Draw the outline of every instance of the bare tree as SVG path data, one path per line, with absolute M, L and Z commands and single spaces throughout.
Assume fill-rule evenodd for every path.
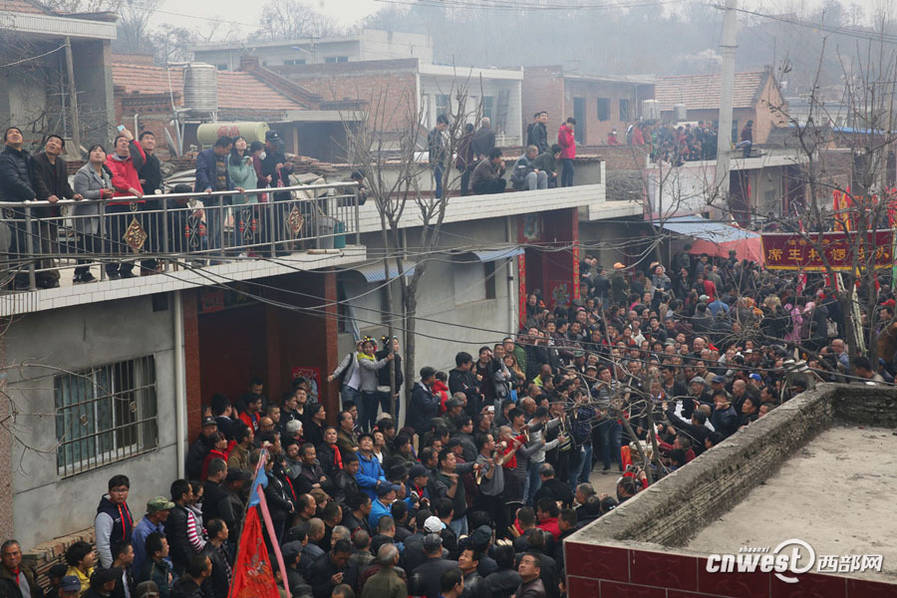
M 333 20 L 310 8 L 306 3 L 299 0 L 270 0 L 262 7 L 262 15 L 259 21 L 259 29 L 255 34 L 265 39 L 276 40 L 285 40 L 305 38 L 317 39 L 334 36 L 342 32 Z
M 410 219 L 420 231 L 416 246 L 418 251 L 427 254 L 438 248 L 443 223 L 450 198 L 450 189 L 460 176 L 452 166 L 454 157 L 458 152 L 466 123 L 478 119 L 482 112 L 482 105 L 473 106 L 469 100 L 470 79 L 455 77 L 449 90 L 448 125 L 445 131 L 437 133 L 442 149 L 428 156 L 429 163 L 422 161 L 422 150 L 428 147 L 427 114 L 420 110 L 413 90 L 403 91 L 391 98 L 387 89 L 380 90 L 371 101 L 366 120 L 361 123 L 346 123 L 347 147 L 350 162 L 359 165 L 364 172 L 369 198 L 374 200 L 381 222 L 388 309 L 388 334 L 393 337 L 396 320 L 404 334 L 404 376 L 409 382 L 415 378 L 416 331 L 419 287 L 427 268 L 426 261 L 410 262 L 406 252 L 403 231 Z M 438 163 L 441 167 L 442 197 L 422 189 L 421 182 L 434 174 Z M 398 275 L 399 302 L 394 295 L 393 272 Z M 406 384 L 406 393 L 410 393 L 411 384 Z

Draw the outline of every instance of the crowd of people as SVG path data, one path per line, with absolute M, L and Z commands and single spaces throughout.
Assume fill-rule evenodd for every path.
M 145 253 L 162 252 L 166 232 L 169 251 L 200 251 L 230 247 L 253 247 L 280 239 L 273 222 L 286 217 L 289 208 L 283 203 L 291 199 L 290 193 L 275 190 L 289 185 L 290 165 L 284 154 L 279 134 L 268 130 L 265 142 L 223 136 L 196 156 L 195 185 L 177 185 L 172 192 L 195 196 L 160 199 L 163 177 L 153 132 L 144 130 L 137 137 L 125 127 L 120 126 L 109 151 L 100 143 L 89 146 L 88 159 L 69 184 L 66 161 L 61 157 L 66 147 L 61 135 L 50 134 L 43 140 L 41 151 L 32 154 L 26 149 L 23 133 L 18 127 L 8 127 L 3 134 L 4 149 L 0 154 L 0 201 L 20 203 L 39 200 L 50 204 L 32 209 L 27 216 L 24 209 L 15 208 L 3 224 L 11 234 L 2 236 L 5 246 L 0 248 L 15 275 L 8 282 L 16 289 L 29 289 L 27 266 L 30 254 L 41 254 L 36 266 L 36 285 L 40 288 L 58 287 L 60 275 L 54 264 L 54 254 L 122 256 L 120 261 L 110 260 L 104 264 L 106 278 L 114 279 L 135 277 L 135 261 L 127 257 L 136 247 Z M 75 236 L 61 236 L 62 220 L 58 202 L 62 199 L 76 200 L 105 200 L 102 215 L 97 201 L 75 204 L 69 213 Z M 85 259 L 79 259 L 73 282 L 77 284 L 96 281 Z M 139 274 L 155 274 L 163 265 L 154 259 L 141 260 Z M 225 208 L 232 209 L 233 223 L 225 236 Z M 235 192 L 220 198 L 201 200 L 206 193 L 231 191 Z M 275 202 L 275 216 L 258 204 Z M 246 189 L 270 188 L 270 193 L 245 193 Z M 163 222 L 162 203 L 166 202 L 168 222 Z
M 455 149 L 447 137 L 450 124 L 449 117 L 443 114 L 438 116 L 434 127 L 428 134 L 428 160 L 434 180 L 434 193 L 436 198 L 442 198 L 450 159 L 454 161 L 454 166 L 460 173 L 460 195 L 504 193 L 509 182 L 515 191 L 573 186 L 576 145 L 574 131 L 576 122 L 572 117 L 565 120 L 559 127 L 556 143 L 549 145 L 547 127 L 549 116 L 547 110 L 534 113 L 533 122 L 527 126 L 524 153 L 513 163 L 509 178 L 505 178 L 507 170 L 502 150 L 496 147 L 496 136 L 489 117 L 483 117 L 477 129 L 470 123 L 466 124 Z M 453 156 L 449 156 L 450 150 L 456 150 Z
M 630 125 L 627 129 L 625 139 L 627 145 L 648 147 L 652 161 L 668 163 L 678 166 L 688 161 L 709 160 L 716 160 L 718 134 L 715 123 L 707 121 L 698 121 L 696 125 L 686 123 L 676 126 L 671 124 L 654 121 L 640 121 Z
M 668 265 L 604 267 L 589 255 L 581 262 L 582 298 L 569 305 L 550 305 L 536 292 L 527 297 L 527 316 L 519 333 L 471 353 L 457 352 L 450 372 L 424 366 L 417 381 L 403 380 L 399 340 L 363 338 L 322 383 L 340 389 L 341 408 L 332 427 L 316 380 L 298 377 L 278 403 L 267 398 L 261 379 L 250 380 L 247 393 L 235 400 L 217 393 L 205 409 L 200 434 L 187 451 L 186 478 L 173 481 L 166 494 L 149 500 L 142 517 L 136 517 L 127 501 L 131 482 L 125 475 L 113 475 L 97 507 L 94 545 L 79 541 L 66 548 L 65 563 L 49 570 L 50 596 L 226 598 L 231 581 L 249 491 L 263 448 L 267 450 L 265 495 L 275 533 L 267 541 L 280 547 L 286 566 L 285 595 L 316 598 L 445 597 L 559 598 L 565 593 L 563 539 L 822 379 L 881 385 L 894 381 L 893 361 L 853 357 L 842 337 L 846 317 L 821 280 L 797 285 L 793 277 L 780 277 L 732 254 L 726 260 L 682 252 Z M 21 547 L 10 539 L 0 547 L 0 596 L 42 596 L 34 574 L 21 565 Z M 593 469 L 614 476 L 615 495 L 600 495 L 590 481 Z M 896 303 L 888 290 L 881 289 L 879 307 L 883 321 L 890 321 Z M 402 388 L 412 384 L 409 401 L 402 406 Z

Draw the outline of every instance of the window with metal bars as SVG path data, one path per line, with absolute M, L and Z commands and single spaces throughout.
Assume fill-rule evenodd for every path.
M 86 370 L 54 377 L 57 449 L 57 474 L 63 477 L 71 476 L 143 453 L 158 447 L 158 430 L 155 367 L 153 355 L 94 367 Z

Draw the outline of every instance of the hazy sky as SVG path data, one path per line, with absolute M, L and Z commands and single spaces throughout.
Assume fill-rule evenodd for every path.
M 265 0 L 194 0 L 188 3 L 181 0 L 163 0 L 154 24 L 163 26 L 167 23 L 174 24 L 206 34 L 211 30 L 213 23 L 217 23 L 216 38 L 220 38 L 230 30 L 235 29 L 242 32 L 243 36 L 257 29 L 257 25 Z M 305 3 L 313 7 L 319 12 L 332 18 L 342 26 L 350 26 L 386 5 L 376 0 L 311 0 Z
M 194 0 L 188 3 L 181 0 L 162 0 L 160 10 L 153 21 L 154 25 L 164 27 L 167 23 L 195 30 L 204 35 L 209 35 L 214 30 L 213 39 L 221 39 L 227 36 L 233 38 L 243 38 L 256 29 L 262 7 L 266 0 Z M 345 27 L 356 24 L 363 18 L 392 3 L 403 5 L 414 0 L 300 0 Z M 777 13 L 789 11 L 809 11 L 822 5 L 825 0 L 740 0 L 739 7 L 769 13 Z M 863 7 L 866 21 L 879 6 L 890 4 L 891 0 L 840 0 L 846 6 L 853 4 Z M 664 0 L 658 4 L 661 11 L 675 12 L 682 3 L 675 0 Z M 562 3 L 569 4 L 571 0 L 541 0 L 547 4 Z M 625 4 L 628 0 L 606 0 L 610 4 Z M 582 0 L 591 3 L 601 3 L 600 0 Z M 594 15 L 599 14 L 585 10 L 584 15 Z M 535 0 L 526 0 L 531 5 Z M 716 10 L 708 5 L 707 10 Z M 719 0 L 719 4 L 724 4 L 724 0 Z

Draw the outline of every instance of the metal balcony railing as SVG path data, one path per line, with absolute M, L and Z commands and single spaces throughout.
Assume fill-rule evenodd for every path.
M 244 194 L 234 191 L 203 193 L 171 193 L 144 196 L 143 201 L 133 196 L 96 200 L 60 200 L 54 205 L 46 201 L 20 202 L 0 202 L 0 288 L 7 290 L 28 290 L 54 286 L 61 269 L 95 273 L 99 265 L 99 279 L 118 278 L 133 265 L 147 273 L 164 268 L 193 267 L 237 259 L 282 255 L 296 251 L 340 248 L 351 234 L 359 244 L 359 214 L 358 185 L 354 182 L 244 190 Z M 248 197 L 253 203 L 237 203 Z

